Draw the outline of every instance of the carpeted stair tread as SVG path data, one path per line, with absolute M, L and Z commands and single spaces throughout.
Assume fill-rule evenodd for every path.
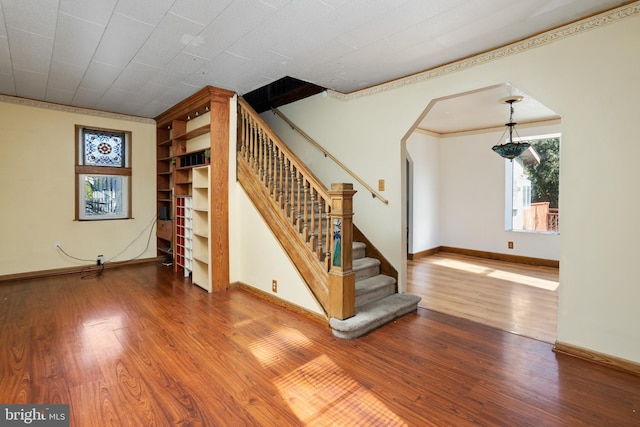
M 393 294 L 382 299 L 374 301 L 357 309 L 356 315 L 348 319 L 342 320 L 331 318 L 330 323 L 334 336 L 347 339 L 354 338 L 361 336 L 372 330 L 401 316 L 417 309 L 417 305 L 421 298 L 417 296 L 409 294 Z

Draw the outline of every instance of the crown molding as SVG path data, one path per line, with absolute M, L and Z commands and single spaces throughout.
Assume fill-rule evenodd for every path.
M 347 101 L 376 94 L 414 84 L 473 67 L 542 46 L 588 31 L 640 14 L 640 1 L 604 12 L 528 38 L 523 40 L 444 65 L 440 66 L 402 78 L 391 81 L 350 93 L 343 93 L 331 90 L 327 91 L 331 98 Z
M 109 112 L 91 109 L 76 107 L 24 98 L 0 94 L 0 102 L 45 109 L 69 113 L 86 115 L 110 119 L 122 120 L 126 121 L 150 124 L 155 125 L 155 120 L 148 118 Z

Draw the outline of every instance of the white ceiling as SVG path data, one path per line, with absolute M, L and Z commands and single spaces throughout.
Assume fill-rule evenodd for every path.
M 244 94 L 287 75 L 341 92 L 350 92 L 421 71 L 506 44 L 627 2 L 611 0 L 196 0 L 0 0 L 0 93 L 14 96 L 146 117 L 154 117 L 204 86 L 213 85 Z
M 485 88 L 480 88 L 470 92 L 452 95 L 444 98 L 433 100 L 427 107 L 426 115 L 417 127 L 441 136 L 456 133 L 501 127 L 504 128 L 510 117 L 510 106 L 502 101 L 506 98 L 517 96 L 523 97 L 522 101 L 513 104 L 514 112 L 513 118 L 514 122 L 521 125 L 560 119 L 559 115 L 532 97 L 507 82 L 503 84 Z

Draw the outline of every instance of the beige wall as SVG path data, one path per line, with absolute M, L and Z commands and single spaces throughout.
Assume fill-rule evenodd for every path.
M 25 105 L 0 101 L 0 187 L 2 238 L 0 249 L 0 276 L 13 274 L 71 267 L 92 263 L 76 261 L 64 256 L 53 246 L 58 240 L 66 252 L 78 258 L 93 260 L 102 253 L 107 261 L 133 242 L 115 261 L 125 260 L 137 256 L 147 258 L 155 256 L 155 226 L 145 230 L 155 217 L 155 125 L 152 120 L 134 121 L 110 115 L 83 114 L 81 109 L 62 110 L 36 107 L 48 104 L 30 102 Z M 75 176 L 74 172 L 75 152 L 75 124 L 132 131 L 132 220 L 85 222 L 75 221 Z M 154 233 L 147 250 L 148 232 Z
M 571 31 L 542 35 L 533 42 L 525 42 L 479 58 L 473 58 L 446 72 L 425 73 L 428 78 L 414 77 L 407 84 L 397 83 L 346 96 L 314 97 L 280 108 L 289 118 L 369 183 L 385 178 L 389 205 L 382 205 L 360 188 L 355 200 L 355 221 L 400 272 L 400 290 L 406 287 L 405 243 L 404 139 L 431 100 L 509 81 L 562 116 L 560 203 L 563 219 L 560 241 L 560 297 L 557 340 L 640 363 L 640 286 L 636 267 L 640 229 L 636 225 L 640 203 L 637 194 L 637 160 L 640 156 L 637 134 L 640 91 L 640 8 L 637 2 L 617 12 L 573 26 Z M 325 183 L 335 181 L 332 166 L 319 159 L 311 159 L 320 166 L 313 169 Z M 277 132 L 288 132 L 281 125 Z
M 538 233 L 511 231 L 505 230 L 505 184 L 505 166 L 511 172 L 511 163 L 497 155 L 490 148 L 501 139 L 505 129 L 446 137 L 440 140 L 440 197 L 438 206 L 440 210 L 440 245 L 558 261 L 560 250 L 560 235 L 551 233 Z M 518 136 L 525 138 L 551 134 L 560 132 L 560 125 L 531 125 L 519 127 Z M 508 241 L 514 242 L 514 249 L 508 249 Z
M 307 287 L 287 255 L 242 188 L 236 180 L 236 168 L 232 166 L 229 169 L 229 218 L 230 240 L 230 281 L 242 283 L 314 313 L 324 315 L 324 311 Z M 235 103 L 232 103 L 230 118 L 230 143 L 229 158 L 230 166 L 236 164 L 236 141 L 237 117 Z M 272 292 L 272 279 L 279 283 L 277 293 Z

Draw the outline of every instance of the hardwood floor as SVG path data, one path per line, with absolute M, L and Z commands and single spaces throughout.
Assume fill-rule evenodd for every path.
M 542 267 L 491 260 L 444 252 L 408 262 L 408 275 L 407 292 L 421 296 L 420 307 L 468 319 L 509 332 L 552 343 L 556 341 L 559 278 L 557 268 Z
M 640 424 L 640 377 L 551 352 L 551 344 L 500 331 L 471 321 L 422 308 L 356 340 L 335 339 L 326 325 L 280 308 L 240 290 L 208 294 L 165 267 L 143 264 L 104 271 L 101 277 L 85 280 L 76 275 L 56 276 L 43 279 L 19 281 L 0 285 L 0 403 L 69 403 L 71 426 L 163 426 L 294 425 L 527 426 L 628 426 Z

